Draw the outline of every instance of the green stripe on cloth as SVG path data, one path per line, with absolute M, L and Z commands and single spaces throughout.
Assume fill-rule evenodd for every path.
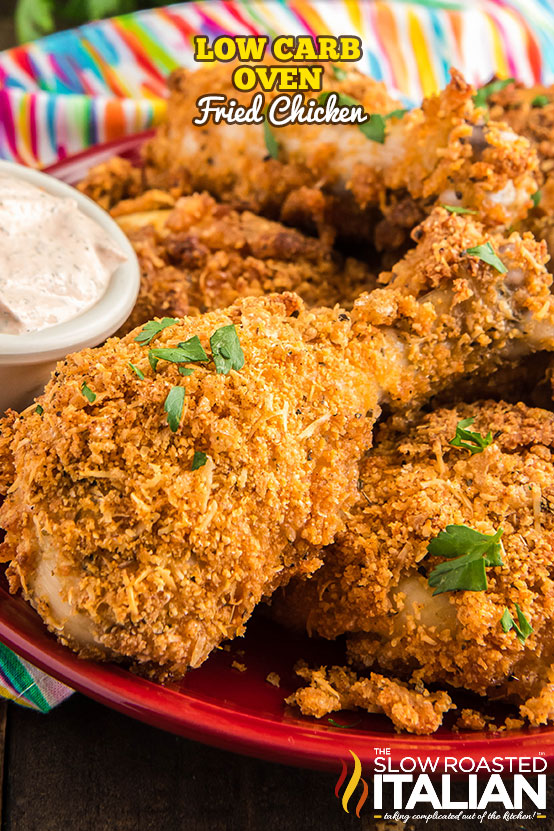
M 49 712 L 55 704 L 62 700 L 59 696 L 54 696 L 54 702 L 51 696 L 46 698 L 40 685 L 42 675 L 52 688 L 52 679 L 30 666 L 4 645 L 0 642 L 0 670 L 15 692 L 12 700 L 22 703 L 44 713 Z M 54 681 L 54 684 L 67 691 L 63 698 L 72 692 L 68 688 Z

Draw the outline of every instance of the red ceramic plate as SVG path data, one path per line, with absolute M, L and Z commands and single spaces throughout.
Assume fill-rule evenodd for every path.
M 338 713 L 334 719 L 317 721 L 300 716 L 283 701 L 297 686 L 293 666 L 300 657 L 314 664 L 340 662 L 341 652 L 339 645 L 293 637 L 261 616 L 251 621 L 247 636 L 232 643 L 229 651 L 217 650 L 201 668 L 190 672 L 183 682 L 175 686 L 163 686 L 145 680 L 118 666 L 82 660 L 60 644 L 48 633 L 39 617 L 21 598 L 9 596 L 4 579 L 0 577 L 0 639 L 29 661 L 70 686 L 122 712 L 169 731 L 230 750 L 290 764 L 340 770 L 340 759 L 349 757 L 348 749 L 354 751 L 370 770 L 376 747 L 389 747 L 392 762 L 397 765 L 404 756 L 458 757 L 483 758 L 543 755 L 554 766 L 554 729 L 550 728 L 504 733 L 456 733 L 445 727 L 432 736 L 420 737 L 396 734 L 385 717 L 354 713 Z M 84 176 L 91 166 L 119 153 L 135 162 L 139 157 L 139 149 L 147 134 L 143 133 L 86 151 L 51 167 L 48 172 L 72 184 Z M 280 675 L 280 687 L 273 686 L 265 680 L 270 672 Z

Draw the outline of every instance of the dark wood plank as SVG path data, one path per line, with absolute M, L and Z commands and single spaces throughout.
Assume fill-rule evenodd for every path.
M 15 9 L 15 0 L 0 0 L 0 50 L 14 46 L 16 39 L 13 13 Z
M 346 815 L 334 794 L 336 775 L 287 767 L 231 754 L 172 736 L 132 720 L 77 695 L 46 716 L 9 705 L 2 831 L 213 831 L 375 831 L 378 827 L 368 802 L 360 820 Z M 509 830 L 544 831 L 554 828 L 551 812 L 554 808 L 554 777 L 550 777 L 547 819 L 514 823 L 485 821 L 477 826 L 483 831 L 497 831 L 500 826 Z M 452 831 L 452 822 L 409 822 L 404 831 Z M 465 783 L 452 783 L 452 799 L 464 799 Z M 455 822 L 456 831 L 474 831 L 475 823 Z
M 0 701 L 0 827 L 1 827 L 3 815 L 3 788 L 4 764 L 6 745 L 6 729 L 8 705 L 7 701 Z
M 305 831 L 325 829 L 360 829 L 360 820 L 345 815 L 334 795 L 336 776 L 267 763 L 206 747 L 159 731 L 117 714 L 77 695 L 47 716 L 10 706 L 3 831 L 169 831 L 229 831 Z

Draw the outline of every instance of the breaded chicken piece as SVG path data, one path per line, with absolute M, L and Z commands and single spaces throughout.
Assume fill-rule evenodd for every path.
M 298 706 L 303 714 L 319 718 L 336 711 L 359 708 L 371 713 L 385 713 L 398 729 L 417 734 L 428 734 L 436 731 L 442 722 L 443 714 L 454 707 L 451 697 L 443 691 L 431 693 L 421 685 L 417 690 L 399 681 L 373 672 L 367 677 L 359 677 L 354 671 L 342 667 L 322 668 L 313 671 L 301 665 L 296 668 L 297 674 L 307 682 L 308 686 L 302 688 L 286 699 L 286 703 Z
M 538 238 L 546 240 L 551 258 L 549 268 L 553 269 L 554 239 L 554 86 L 537 85 L 532 87 L 525 87 L 521 82 L 513 81 L 488 97 L 488 105 L 491 118 L 504 121 L 516 132 L 528 139 L 539 159 L 539 168 L 537 178 L 538 191 L 535 198 L 536 206 L 522 224 L 522 228 L 529 230 Z
M 243 633 L 245 622 L 261 596 L 299 570 L 312 571 L 321 561 L 305 552 L 307 542 L 317 548 L 334 537 L 343 508 L 354 499 L 358 457 L 369 442 L 377 407 L 375 385 L 368 381 L 368 365 L 359 342 L 349 340 L 351 321 L 332 310 L 318 318 L 306 311 L 295 294 L 246 299 L 228 310 L 184 319 L 163 330 L 151 344 L 158 350 L 198 336 L 209 354 L 209 340 L 218 328 L 235 324 L 245 359 L 244 368 L 219 375 L 211 364 L 195 363 L 193 375 L 183 379 L 176 364 L 161 359 L 156 372 L 148 363 L 149 347 L 136 342 L 137 329 L 122 340 L 110 339 L 104 346 L 73 354 L 61 363 L 41 398 L 42 415 L 32 408 L 14 424 L 10 450 L 17 475 L 2 507 L 2 524 L 7 533 L 3 556 L 12 560 L 9 573 L 12 589 L 21 587 L 54 632 L 86 656 L 130 658 L 146 670 L 155 666 L 160 674 L 182 675 L 187 667 L 199 665 L 219 641 Z M 179 428 L 171 432 L 163 405 L 174 386 L 186 391 Z M 206 464 L 193 471 L 194 453 L 206 453 Z M 82 392 L 85 383 L 95 397 L 92 403 Z
M 302 209 L 314 227 L 336 230 L 343 236 L 372 238 L 377 208 L 390 217 L 394 228 L 410 228 L 438 202 L 475 210 L 490 227 L 505 227 L 526 216 L 531 205 L 530 196 L 536 189 L 536 157 L 525 138 L 517 136 L 506 124 L 490 121 L 484 124 L 483 111 L 473 104 L 474 91 L 455 70 L 451 81 L 443 92 L 426 100 L 421 107 L 399 117 L 396 103 L 389 100 L 381 85 L 352 71 L 345 80 L 337 81 L 329 71 L 325 76 L 324 90 L 342 92 L 363 103 L 368 114 L 395 115 L 385 119 L 386 134 L 383 143 L 369 139 L 356 125 L 294 124 L 276 129 L 279 146 L 278 158 L 271 158 L 264 140 L 264 124 L 231 125 L 209 123 L 200 128 L 191 123 L 197 114 L 196 99 L 204 93 L 223 93 L 244 104 L 252 95 L 238 93 L 231 85 L 232 66 L 218 64 L 194 72 L 180 69 L 171 76 L 168 118 L 145 148 L 146 177 L 155 185 L 173 186 L 182 192 L 205 189 L 221 200 L 288 222 L 302 223 Z M 397 210 L 398 199 L 406 194 L 420 206 L 406 212 Z
M 491 93 L 487 101 L 490 117 L 496 121 L 506 122 L 516 133 L 527 138 L 535 149 L 539 160 L 538 183 L 541 189 L 540 201 L 537 207 L 539 215 L 553 213 L 554 206 L 554 86 L 537 85 L 532 87 L 525 87 L 521 82 L 513 81 L 497 91 Z
M 161 205 L 162 193 L 148 190 L 142 196 L 120 202 L 112 212 L 123 230 L 129 237 L 138 256 L 141 268 L 141 285 L 137 302 L 130 316 L 118 334 L 124 334 L 155 316 L 182 317 L 226 307 L 240 297 L 265 295 L 273 292 L 294 291 L 310 306 L 332 306 L 338 303 L 348 309 L 360 293 L 374 287 L 375 279 L 366 265 L 352 258 L 344 259 L 331 251 L 316 239 L 305 236 L 298 231 L 247 212 L 238 213 L 229 206 L 219 204 L 205 193 L 179 199 L 173 208 Z
M 183 379 L 178 366 L 138 342 L 139 329 L 95 349 L 75 353 L 63 361 L 35 407 L 4 421 L 0 445 L 3 467 L 14 474 L 0 516 L 6 535 L 2 550 L 13 591 L 20 588 L 54 632 L 83 655 L 130 660 L 144 671 L 181 676 L 189 666 L 198 666 L 223 639 L 241 635 L 255 604 L 296 573 L 308 574 L 321 564 L 319 553 L 343 527 L 345 512 L 357 497 L 358 461 L 370 443 L 381 400 L 398 409 L 422 400 L 469 372 L 492 367 L 510 356 L 554 345 L 554 304 L 550 292 L 551 277 L 540 262 L 542 247 L 530 238 L 493 238 L 470 218 L 450 216 L 440 209 L 425 226 L 435 239 L 455 239 L 462 247 L 442 284 L 417 301 L 389 287 L 361 296 L 349 313 L 338 308 L 306 310 L 299 297 L 289 294 L 244 299 L 226 310 L 178 320 L 155 336 L 154 348 L 173 348 L 197 335 L 209 355 L 208 341 L 220 327 L 234 325 L 246 360 L 242 368 L 219 375 L 210 362 L 193 363 L 193 374 Z M 469 240 L 492 241 L 509 271 L 505 274 L 464 252 Z M 181 417 L 174 433 L 166 421 L 167 396 L 176 387 L 185 391 Z M 196 453 L 205 454 L 205 464 L 193 471 Z
M 127 159 L 116 156 L 100 163 L 91 168 L 84 180 L 76 185 L 78 189 L 107 211 L 122 200 L 140 196 L 148 186 L 144 180 L 143 172 L 141 168 L 133 164 Z
M 370 668 L 411 679 L 412 684 L 444 683 L 490 697 L 518 701 L 521 713 L 533 726 L 554 719 L 554 640 L 551 623 L 554 607 L 554 413 L 521 405 L 486 402 L 432 412 L 402 436 L 386 425 L 373 449 L 361 464 L 358 503 L 349 513 L 346 530 L 326 553 L 324 566 L 309 581 L 291 583 L 282 596 L 274 598 L 274 614 L 283 619 L 306 625 L 309 632 L 331 638 L 347 633 L 349 658 L 357 668 Z M 442 558 L 429 555 L 427 545 L 450 525 L 465 525 L 489 536 L 502 528 L 503 566 L 487 568 L 487 591 L 450 591 L 434 595 L 427 578 Z M 477 454 L 450 444 L 460 419 L 476 418 L 469 429 L 494 436 L 494 442 Z M 501 623 L 506 608 L 517 622 L 517 604 L 533 628 L 522 643 L 513 628 L 506 632 Z M 304 708 L 305 693 L 298 694 L 297 701 Z M 317 688 L 317 675 L 308 678 Z

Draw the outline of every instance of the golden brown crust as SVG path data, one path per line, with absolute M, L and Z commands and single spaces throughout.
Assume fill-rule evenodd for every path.
M 374 287 L 375 281 L 365 264 L 350 258 L 344 260 L 316 239 L 308 237 L 298 231 L 247 212 L 238 213 L 226 205 L 217 204 L 208 194 L 198 194 L 180 199 L 171 211 L 163 207 L 162 196 L 169 196 L 163 192 L 149 191 L 137 199 L 120 202 L 112 212 L 132 242 L 139 259 L 142 275 L 140 293 L 130 318 L 120 330 L 120 335 L 155 316 L 182 317 L 226 307 L 242 296 L 256 297 L 274 292 L 295 291 L 310 306 L 324 305 L 350 307 L 357 295 Z
M 541 410 L 490 402 L 431 413 L 402 436 L 385 424 L 374 449 L 363 459 L 360 477 L 360 499 L 347 520 L 347 529 L 327 552 L 324 566 L 306 583 L 293 582 L 273 604 L 274 615 L 307 625 L 308 631 L 333 638 L 350 632 L 348 651 L 353 664 L 403 674 L 426 683 L 439 682 L 470 689 L 483 695 L 513 698 L 524 703 L 520 712 L 533 724 L 543 723 L 553 711 L 554 699 L 548 673 L 554 657 L 551 621 L 554 610 L 554 493 L 552 455 L 554 444 L 554 413 Z M 438 560 L 427 555 L 427 543 L 449 524 L 469 526 L 486 534 L 503 528 L 504 567 L 488 569 L 488 591 L 452 592 L 433 598 L 426 579 Z M 495 436 L 494 443 L 478 455 L 449 445 L 459 419 L 476 417 L 471 429 Z M 505 634 L 499 622 L 507 607 L 513 614 L 517 602 L 534 629 L 523 645 L 512 630 Z
M 79 190 L 107 210 L 122 200 L 139 196 L 144 188 L 142 173 L 141 169 L 125 159 L 115 156 L 107 161 L 93 167 L 82 181 L 76 186 Z
M 220 640 L 241 634 L 255 603 L 298 570 L 309 572 L 320 564 L 316 550 L 332 539 L 341 522 L 341 512 L 354 497 L 358 458 L 371 440 L 371 429 L 377 409 L 375 388 L 367 382 L 367 361 L 358 343 L 349 341 L 350 320 L 333 310 L 314 317 L 293 294 L 246 299 L 225 311 L 181 320 L 159 334 L 152 345 L 160 349 L 198 335 L 209 352 L 208 340 L 216 328 L 235 322 L 246 360 L 242 371 L 216 375 L 212 365 L 195 365 L 193 375 L 182 379 L 175 364 L 161 361 L 155 374 L 147 362 L 148 348 L 136 342 L 137 329 L 122 340 L 113 337 L 102 347 L 75 353 L 62 362 L 40 399 L 43 415 L 32 410 L 16 422 L 6 455 L 15 464 L 16 479 L 0 511 L 6 534 L 2 558 L 11 560 L 9 572 L 52 627 L 83 654 L 125 656 L 148 671 L 154 664 L 158 673 L 182 674 L 187 666 L 198 666 Z M 41 573 L 41 564 L 62 583 L 62 600 L 91 627 L 93 647 L 75 641 L 43 591 L 33 588 Z M 186 389 L 180 428 L 172 434 L 165 419 L 164 400 L 175 384 Z M 195 472 L 191 468 L 194 451 L 206 452 L 209 461 Z M 80 391 L 85 382 L 97 397 L 91 404 Z M 144 381 L 134 375 L 130 362 L 144 372 Z
M 299 224 L 324 231 L 336 221 L 348 235 L 350 221 L 361 228 L 365 213 L 348 194 L 335 187 L 338 179 L 337 158 L 340 152 L 334 140 L 334 127 L 329 140 L 325 139 L 326 125 L 302 125 L 279 128 L 278 139 L 287 134 L 302 138 L 302 144 L 278 160 L 270 157 L 264 142 L 263 129 L 258 125 L 207 125 L 201 128 L 192 126 L 192 118 L 198 116 L 196 101 L 202 94 L 224 94 L 244 105 L 249 104 L 253 94 L 239 92 L 230 84 L 234 64 L 218 64 L 197 70 L 177 69 L 169 78 L 168 118 L 144 149 L 146 176 L 152 184 L 176 188 L 183 194 L 206 190 L 223 202 L 277 219 L 295 219 Z M 325 68 L 323 90 L 345 93 L 361 102 L 369 113 L 387 113 L 399 107 L 399 103 L 388 95 L 383 84 L 350 69 L 345 79 L 338 81 L 330 68 Z M 325 195 L 323 201 L 301 198 L 314 189 Z M 266 104 L 280 93 L 273 91 L 265 95 Z M 341 124 L 339 129 L 358 130 Z
M 435 732 L 442 723 L 443 714 L 455 706 L 447 693 L 442 691 L 431 693 L 421 685 L 415 689 L 400 681 L 373 672 L 367 677 L 360 677 L 354 672 L 341 667 L 321 668 L 317 670 L 311 670 L 304 666 L 298 666 L 297 673 L 309 684 L 287 698 L 286 703 L 298 706 L 303 714 L 320 718 L 329 713 L 345 709 L 361 708 L 371 713 L 384 713 L 390 718 L 396 729 L 420 735 Z
M 207 67 L 197 71 L 179 70 L 171 77 L 168 119 L 145 149 L 145 175 L 151 184 L 189 193 L 205 189 L 222 201 L 275 218 L 315 228 L 329 240 L 335 230 L 341 235 L 376 239 L 380 248 L 387 244 L 402 247 L 409 229 L 438 203 L 461 204 L 476 211 L 489 227 L 504 227 L 526 216 L 531 205 L 530 196 L 536 189 L 537 159 L 526 138 L 517 136 L 504 122 L 483 122 L 483 112 L 473 104 L 474 89 L 454 69 L 450 84 L 438 95 L 425 100 L 422 106 L 401 118 L 388 119 L 386 145 L 368 140 L 353 125 L 294 125 L 278 128 L 281 150 L 277 160 L 267 155 L 261 125 L 209 125 L 193 128 L 197 97 L 208 91 L 227 94 L 244 103 L 252 97 L 235 92 L 230 81 L 233 65 Z M 382 85 L 354 72 L 340 82 L 330 72 L 325 74 L 324 89 L 343 92 L 364 104 L 366 112 L 388 115 L 399 105 L 387 96 Z M 377 207 L 386 218 L 374 232 L 379 216 Z

